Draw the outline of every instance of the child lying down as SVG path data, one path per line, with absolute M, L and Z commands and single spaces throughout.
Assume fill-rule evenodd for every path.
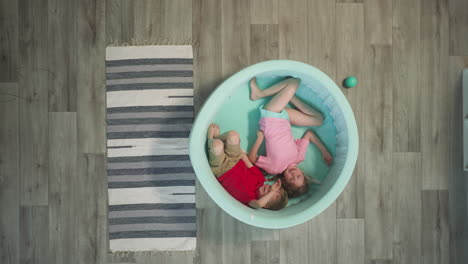
M 226 191 L 239 201 L 253 208 L 263 208 L 273 210 L 279 210 L 285 207 L 288 202 L 288 196 L 285 190 L 283 189 L 279 180 L 272 185 L 265 184 L 266 180 L 260 169 L 252 164 L 245 153 L 240 149 L 240 139 L 239 134 L 235 131 L 229 131 L 221 135 L 219 126 L 215 124 L 211 124 L 208 129 L 207 136 L 208 141 L 209 163 L 212 171 Z

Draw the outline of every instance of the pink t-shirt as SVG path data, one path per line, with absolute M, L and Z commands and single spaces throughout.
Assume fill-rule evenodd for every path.
M 270 174 L 281 174 L 290 164 L 298 164 L 304 160 L 309 142 L 307 139 L 298 139 L 294 140 L 291 130 L 289 120 L 281 118 L 276 118 L 264 117 L 259 120 L 260 129 L 264 132 L 266 145 L 266 156 L 259 156 L 256 165 Z

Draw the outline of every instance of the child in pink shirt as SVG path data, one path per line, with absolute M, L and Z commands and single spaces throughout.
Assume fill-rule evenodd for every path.
M 290 197 L 294 197 L 307 193 L 309 180 L 320 183 L 312 178 L 306 177 L 302 171 L 296 166 L 305 159 L 307 148 L 310 142 L 316 145 L 321 152 L 325 162 L 330 165 L 332 161 L 332 157 L 321 141 L 311 130 L 307 131 L 301 139 L 294 139 L 291 130 L 291 125 L 304 126 L 319 126 L 323 123 L 323 118 L 321 114 L 297 98 L 295 94 L 299 86 L 299 80 L 294 78 L 287 79 L 263 90 L 259 89 L 256 83 L 256 77 L 250 81 L 251 91 L 250 97 L 253 101 L 268 96 L 274 96 L 266 105 L 260 107 L 261 117 L 259 122 L 260 130 L 257 134 L 257 139 L 249 154 L 249 159 L 256 165 L 271 174 L 281 174 L 280 178 L 283 184 Z M 266 156 L 261 156 L 257 157 L 258 150 L 265 137 L 266 143 Z M 290 101 L 298 110 L 285 107 Z

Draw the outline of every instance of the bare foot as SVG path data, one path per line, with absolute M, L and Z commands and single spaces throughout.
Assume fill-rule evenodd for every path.
M 212 139 L 218 136 L 220 132 L 219 127 L 217 124 L 214 123 L 210 124 L 210 125 L 208 129 L 207 136 L 208 139 Z
M 327 165 L 330 166 L 332 163 L 333 158 L 332 158 L 331 154 L 327 151 L 323 151 L 325 152 L 322 152 L 322 156 Z
M 250 80 L 251 93 L 250 94 L 250 99 L 254 101 L 260 98 L 261 98 L 261 91 L 258 86 L 256 82 L 256 77 L 255 77 Z

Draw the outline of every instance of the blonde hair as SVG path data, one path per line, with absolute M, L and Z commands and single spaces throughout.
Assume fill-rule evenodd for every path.
M 270 180 L 277 180 L 277 179 L 281 180 L 282 184 L 282 186 L 287 193 L 290 198 L 293 198 L 298 197 L 308 192 L 309 188 L 310 180 L 308 176 L 304 175 L 304 183 L 303 185 L 298 187 L 292 186 L 286 182 L 285 178 L 284 177 L 284 173 L 273 176 Z
M 282 209 L 287 206 L 288 200 L 288 194 L 285 189 L 281 188 L 280 189 L 280 198 L 275 200 L 270 200 L 267 204 L 265 208 L 271 210 L 278 210 Z
M 286 190 L 290 198 L 298 197 L 308 192 L 309 190 L 309 184 L 310 182 L 308 178 L 304 174 L 304 183 L 302 186 L 296 187 L 292 187 L 284 180 L 282 180 L 282 183 L 284 183 L 284 187 Z

